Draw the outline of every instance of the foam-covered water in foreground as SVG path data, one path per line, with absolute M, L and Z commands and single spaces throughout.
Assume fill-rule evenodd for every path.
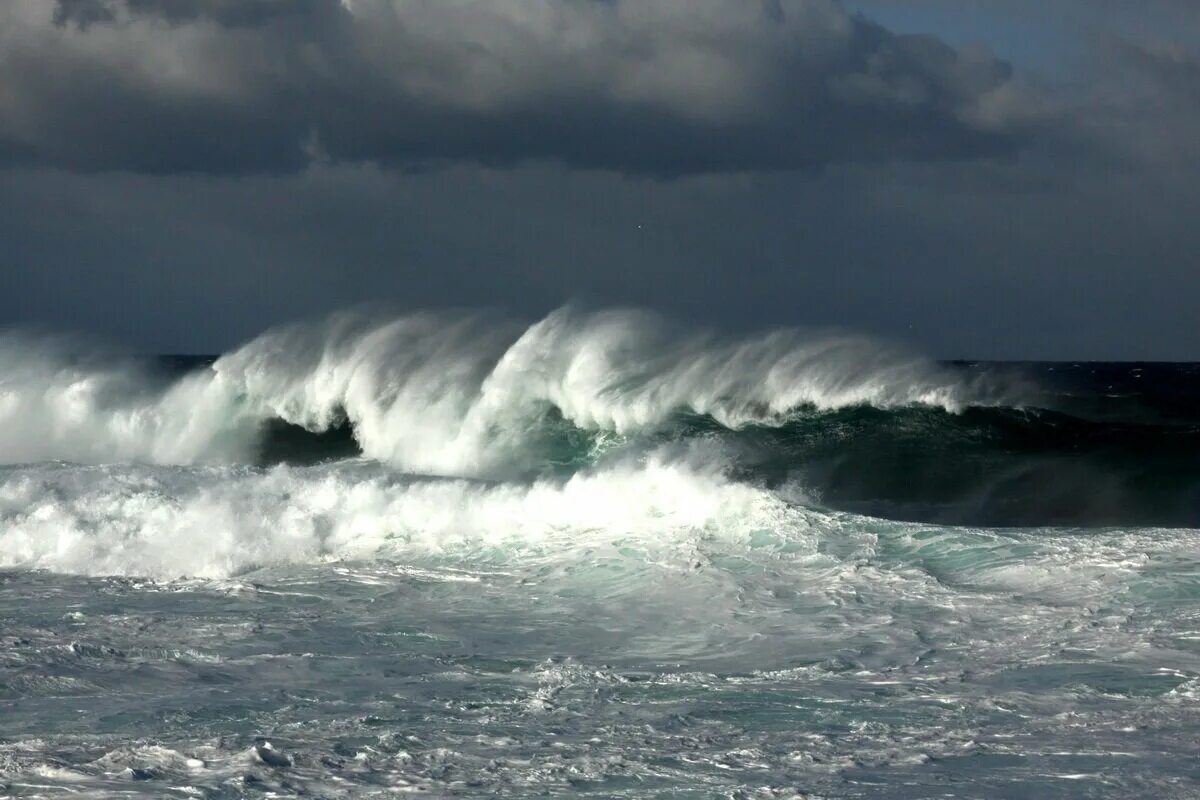
M 275 797 L 506 796 L 854 798 L 1200 797 L 1200 540 L 1195 408 L 1179 399 L 1199 383 L 1194 368 L 940 365 L 862 338 L 791 331 L 738 339 L 678 330 L 644 313 L 562 311 L 528 328 L 475 314 L 348 315 L 271 332 L 227 356 L 180 365 L 92 353 L 69 341 L 8 335 L 0 346 L 0 716 L 0 791 L 13 796 Z

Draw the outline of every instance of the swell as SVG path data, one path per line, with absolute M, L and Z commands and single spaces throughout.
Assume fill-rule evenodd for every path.
M 1200 527 L 1200 425 L 1097 422 L 1041 409 L 971 408 L 960 414 L 917 408 L 888 410 L 857 408 L 822 414 L 803 415 L 778 428 L 756 427 L 733 433 L 711 433 L 738 443 L 742 475 L 768 485 L 792 481 L 801 483 L 827 507 L 888 518 L 944 524 L 1019 527 L 1046 526 L 1125 526 Z

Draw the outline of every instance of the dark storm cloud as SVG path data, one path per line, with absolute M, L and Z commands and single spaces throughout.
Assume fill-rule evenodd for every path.
M 96 22 L 114 23 L 121 19 L 123 10 L 134 16 L 156 16 L 171 23 L 194 22 L 205 18 L 227 27 L 261 24 L 272 17 L 288 15 L 301 15 L 310 13 L 316 4 L 310 0 L 122 0 L 60 0 L 56 0 L 57 6 L 53 20 L 58 24 L 74 23 L 83 27 Z
M 779 325 L 839 326 L 914 342 L 924 351 L 939 357 L 1195 359 L 1200 352 L 1200 274 L 1193 255 L 1200 251 L 1200 175 L 1195 168 L 1148 175 L 1134 170 L 1077 178 L 1075 185 L 996 189 L 995 171 L 1003 164 L 832 167 L 817 175 L 709 176 L 666 181 L 542 165 L 500 170 L 466 166 L 411 174 L 367 165 L 321 165 L 294 174 L 250 176 L 90 174 L 24 169 L 0 171 L 1 319 L 108 335 L 148 352 L 217 352 L 278 323 L 356 303 L 384 300 L 409 308 L 495 305 L 532 319 L 571 299 L 590 306 L 647 305 L 688 321 L 729 330 Z
M 1143 161 L 1163 165 L 1200 164 L 1200 51 L 1173 42 L 1156 39 L 1147 41 L 1114 36 L 1107 39 L 1102 50 L 1102 62 L 1093 107 L 1102 111 L 1095 115 L 1095 124 L 1107 130 L 1108 140 L 1119 144 L 1124 151 Z
M 462 160 L 500 166 L 533 159 L 557 159 L 572 166 L 664 175 L 722 171 L 799 169 L 839 162 L 960 159 L 1013 151 L 1028 133 L 1029 104 L 1012 82 L 1009 67 L 983 48 L 957 50 L 932 37 L 894 34 L 825 0 L 530 0 L 136 0 L 8 0 L 0 9 L 0 159 L 80 170 L 251 172 L 295 170 L 315 160 L 366 161 L 407 166 Z
M 914 342 L 938 357 L 1195 359 L 1200 353 L 1200 269 L 1200 5 L 1191 0 L 977 0 L 846 0 L 864 19 L 827 0 L 209 0 L 0 0 L 0 165 L 0 325 L 30 323 L 111 336 L 144 350 L 215 352 L 278 322 L 364 301 L 388 300 L 407 307 L 497 305 L 533 318 L 570 299 L 593 305 L 640 305 L 721 328 L 792 324 L 844 326 Z M 969 41 L 980 37 L 1017 63 L 1015 71 Z

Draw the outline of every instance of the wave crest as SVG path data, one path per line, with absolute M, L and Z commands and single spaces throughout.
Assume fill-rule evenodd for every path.
M 866 405 L 884 408 L 921 404 L 957 411 L 971 404 L 998 402 L 997 388 L 969 382 L 933 362 L 866 337 L 785 330 L 735 339 L 677 327 L 645 311 L 586 312 L 564 307 L 529 327 L 490 315 L 460 312 L 427 312 L 396 316 L 347 311 L 314 323 L 295 324 L 269 331 L 206 368 L 169 381 L 129 362 L 94 362 L 69 356 L 69 349 L 9 337 L 0 346 L 0 457 L 6 462 L 57 459 L 86 462 L 131 461 L 183 464 L 253 461 L 265 423 L 276 418 L 318 433 L 348 422 L 364 454 L 408 471 L 449 476 L 494 477 L 540 469 L 564 434 L 562 423 L 573 430 L 631 435 L 659 426 L 679 411 L 709 416 L 729 429 L 753 423 L 777 424 L 802 406 L 824 410 Z

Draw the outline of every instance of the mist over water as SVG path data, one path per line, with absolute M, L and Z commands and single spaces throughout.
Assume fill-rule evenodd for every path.
M 1200 369 L 1188 365 L 942 364 L 886 343 L 841 332 L 783 330 L 738 337 L 682 328 L 646 312 L 562 309 L 531 325 L 477 312 L 348 312 L 270 331 L 219 358 L 129 359 L 61 338 L 6 333 L 0 348 L 0 787 L 25 796 L 382 796 L 410 790 L 438 796 L 757 797 L 1195 797 L 1197 775 L 1185 751 L 1197 733 L 1197 550 L 1200 521 Z

